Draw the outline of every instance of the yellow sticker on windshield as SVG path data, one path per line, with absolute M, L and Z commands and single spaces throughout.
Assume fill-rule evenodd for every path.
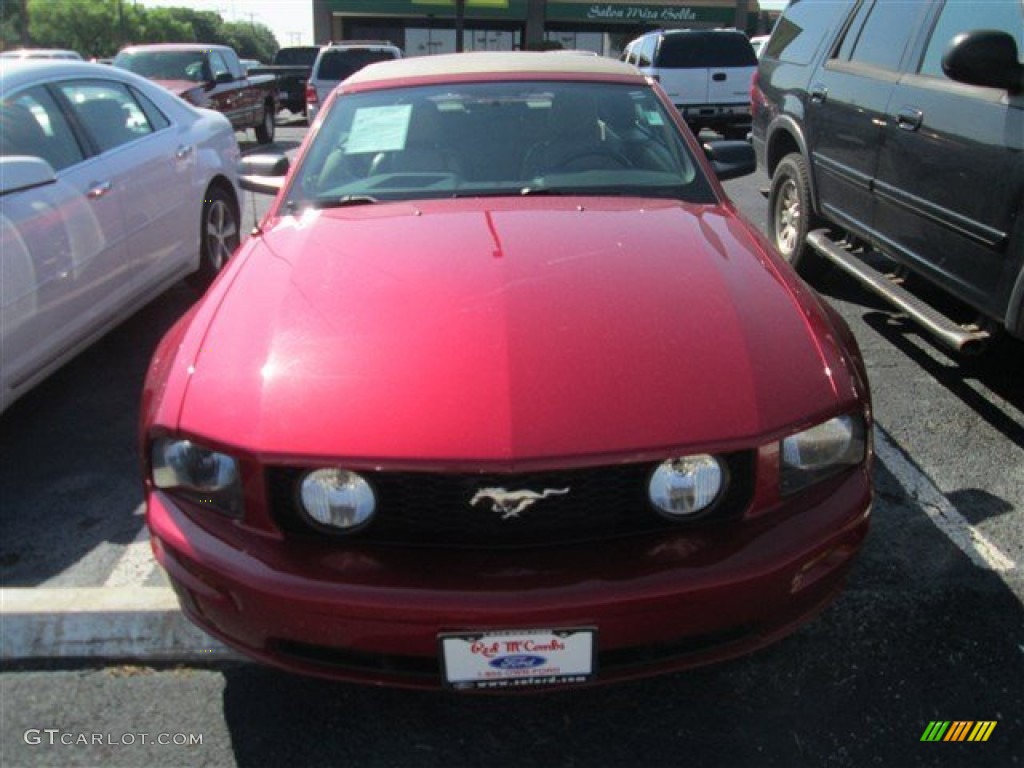
M 397 151 L 405 147 L 412 109 L 412 105 L 395 105 L 392 106 L 369 107 L 357 109 L 355 113 L 350 134 L 345 147 L 345 154 L 355 154 L 375 152 Z

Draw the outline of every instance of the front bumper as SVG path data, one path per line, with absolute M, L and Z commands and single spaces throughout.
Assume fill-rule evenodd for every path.
M 751 112 L 749 104 L 737 104 L 676 105 L 686 122 L 690 124 L 697 124 L 710 127 L 719 126 L 727 126 L 750 125 L 752 120 Z
M 837 592 L 868 530 L 871 488 L 865 471 L 859 470 L 767 518 L 705 529 L 539 550 L 461 551 L 362 546 L 335 542 L 299 543 L 251 535 L 242 549 L 202 527 L 171 497 L 152 490 L 148 497 L 148 517 L 155 554 L 169 574 L 186 615 L 207 632 L 252 657 L 294 671 L 338 679 L 434 689 L 443 686 L 437 650 L 441 633 L 577 627 L 597 628 L 598 683 L 627 679 L 690 667 L 740 655 L 786 635 L 820 611 Z

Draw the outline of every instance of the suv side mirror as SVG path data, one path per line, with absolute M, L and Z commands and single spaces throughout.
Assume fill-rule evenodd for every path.
M 973 30 L 956 35 L 942 58 L 942 67 L 945 74 L 952 79 L 963 83 L 1003 89 L 1015 94 L 1024 88 L 1024 66 L 1019 62 L 1016 43 L 1013 37 L 1006 32 L 991 30 Z

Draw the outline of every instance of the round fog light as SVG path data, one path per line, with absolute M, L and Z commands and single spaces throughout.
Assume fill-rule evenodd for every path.
M 649 498 L 658 510 L 667 516 L 677 519 L 694 515 L 709 507 L 718 497 L 724 483 L 724 472 L 720 463 L 715 457 L 706 454 L 667 460 L 654 471 L 649 484 Z
M 376 507 L 375 495 L 366 480 L 356 473 L 341 469 L 318 469 L 306 475 L 301 484 L 301 499 L 304 510 L 311 520 L 318 525 L 334 529 L 347 531 L 363 526 L 371 519 Z

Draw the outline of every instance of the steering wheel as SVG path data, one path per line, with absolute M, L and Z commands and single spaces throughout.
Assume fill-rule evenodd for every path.
M 561 170 L 582 159 L 590 157 L 614 161 L 617 167 L 624 168 L 631 168 L 635 165 L 622 151 L 609 147 L 602 147 L 591 146 L 575 152 L 561 159 L 551 167 L 553 171 Z M 599 170 L 602 168 L 584 169 L 587 170 Z

